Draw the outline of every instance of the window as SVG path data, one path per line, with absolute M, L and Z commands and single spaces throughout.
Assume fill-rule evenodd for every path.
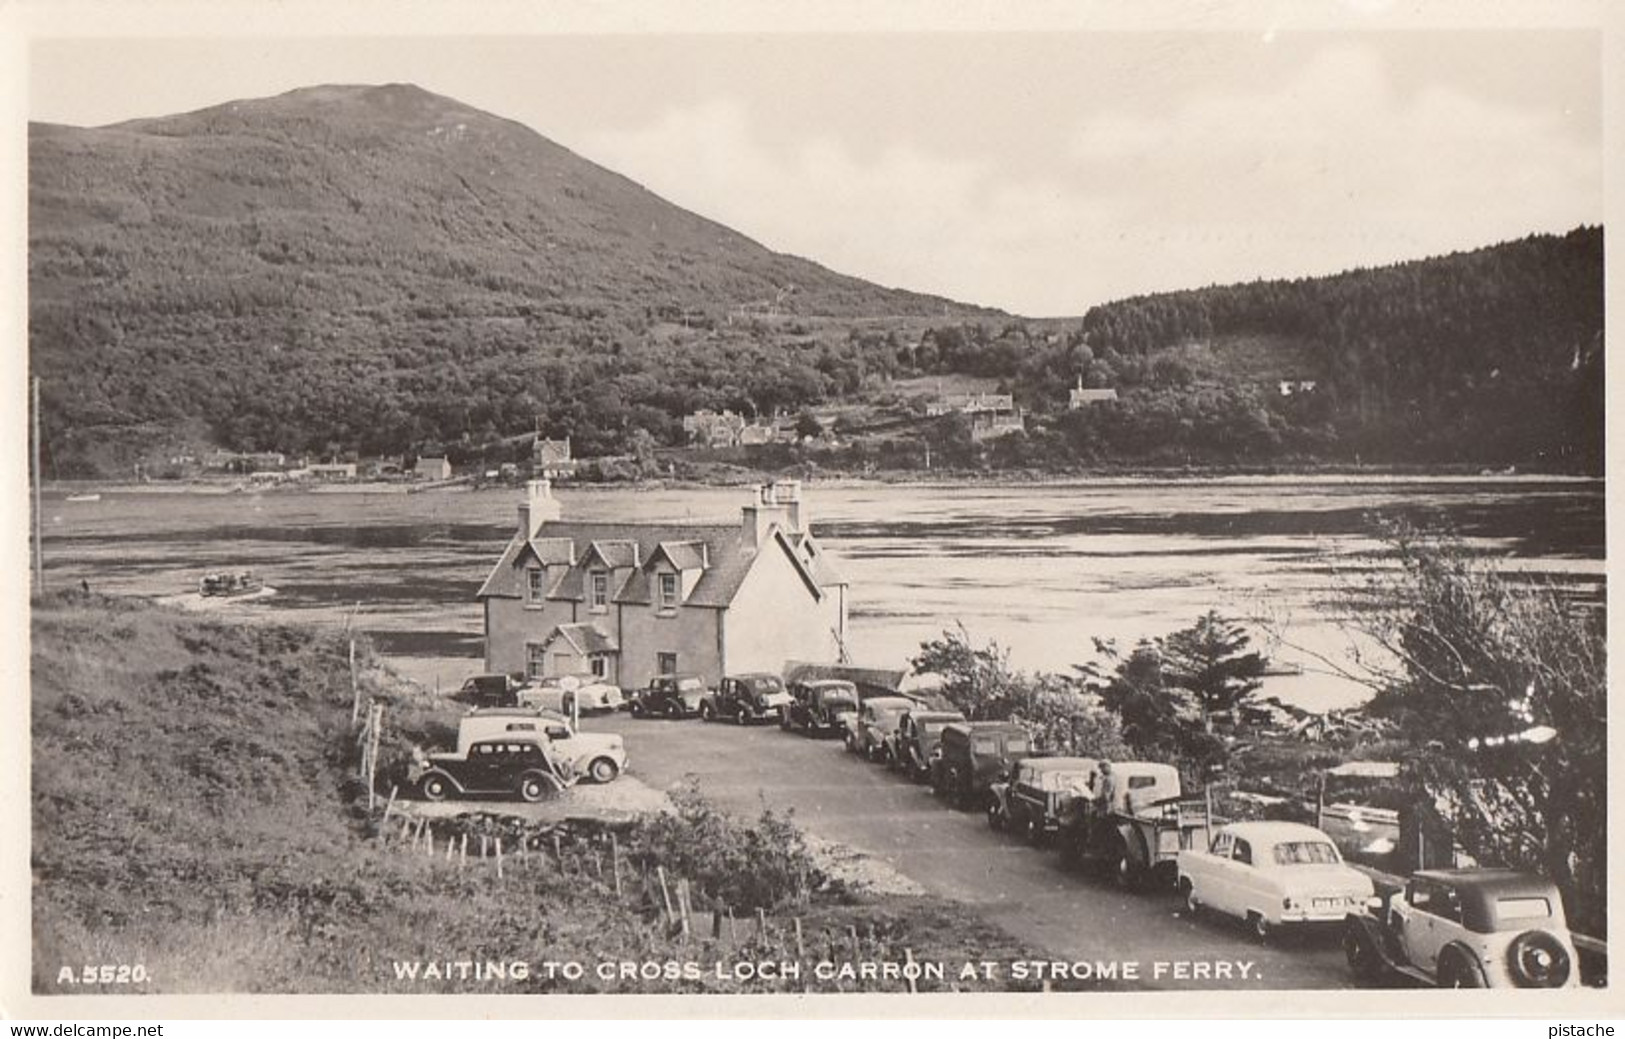
M 589 609 L 594 612 L 606 612 L 608 603 L 608 574 L 603 571 L 595 571 L 590 574 L 589 593 Z
M 665 675 L 676 674 L 678 663 L 677 653 L 658 653 L 658 669 L 660 674 Z
M 674 573 L 660 573 L 659 578 L 659 595 L 658 608 L 662 611 L 675 611 L 678 604 L 678 575 Z
M 1239 838 L 1235 840 L 1232 856 L 1233 860 L 1241 863 L 1251 865 L 1253 861 L 1252 853 L 1250 845 L 1248 841 Z
M 1226 858 L 1230 856 L 1233 844 L 1233 835 L 1229 833 L 1220 833 L 1215 837 L 1211 851 L 1213 855 L 1222 858 Z
M 546 573 L 546 567 L 529 567 L 526 572 L 526 605 L 544 605 L 547 590 Z
M 1523 919 L 1546 918 L 1551 916 L 1550 902 L 1545 897 L 1518 897 L 1497 899 L 1497 910 L 1500 917 L 1505 920 L 1514 919 Z
M 603 678 L 607 677 L 608 671 L 608 662 L 606 657 L 601 654 L 595 654 L 589 658 L 589 666 L 591 674 L 595 677 L 599 678 Z
M 1279 865 L 1337 865 L 1340 859 L 1334 846 L 1330 843 L 1315 841 L 1294 841 L 1275 844 L 1273 852 L 1274 862 Z
M 545 645 L 538 643 L 526 643 L 525 676 L 530 679 L 538 679 L 544 676 L 546 672 L 546 652 Z

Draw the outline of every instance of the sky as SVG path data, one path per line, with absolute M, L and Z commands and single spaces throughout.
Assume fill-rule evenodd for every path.
M 235 35 L 36 38 L 28 47 L 27 117 L 84 126 L 165 114 L 322 83 L 410 82 L 510 119 L 764 244 L 885 285 L 925 291 L 1030 316 L 1068 316 L 1122 296 L 1259 278 L 1311 275 L 1426 256 L 1603 221 L 1603 166 L 1601 34 L 1592 29 L 1287 30 L 1259 28 L 1186 31 L 621 32 L 479 36 Z

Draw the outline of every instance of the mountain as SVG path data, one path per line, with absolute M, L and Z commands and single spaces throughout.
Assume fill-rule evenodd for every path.
M 798 406 L 828 389 L 802 372 L 848 340 L 833 324 L 906 327 L 924 318 L 999 316 L 939 298 L 880 287 L 771 250 L 668 202 L 520 125 L 406 84 L 323 87 L 94 129 L 34 124 L 29 135 L 30 344 L 35 372 L 44 377 L 45 420 L 58 471 L 106 465 L 144 449 L 213 443 L 237 448 L 405 450 L 419 443 L 526 430 L 535 422 L 612 446 L 632 427 L 668 434 L 672 414 L 707 405 Z

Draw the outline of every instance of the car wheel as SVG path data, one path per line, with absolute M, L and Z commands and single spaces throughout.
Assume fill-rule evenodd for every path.
M 736 713 L 735 720 L 739 726 L 746 726 L 750 723 L 752 716 L 748 708 L 741 706 Z
M 1045 832 L 1043 827 L 1038 821 L 1029 819 L 1025 827 L 1024 835 L 1028 844 L 1034 847 L 1040 847 L 1044 842 Z
M 449 782 L 444 776 L 432 774 L 423 778 L 420 784 L 420 793 L 425 800 L 436 802 L 443 801 L 451 791 L 451 786 Z
M 1267 940 L 1272 936 L 1273 928 L 1267 919 L 1262 913 L 1251 911 L 1246 916 L 1247 927 L 1254 938 L 1261 941 Z
M 1185 904 L 1187 916 L 1193 918 L 1199 915 L 1202 907 L 1197 897 L 1192 883 L 1189 878 L 1181 878 L 1178 885 L 1179 891 L 1183 898 Z
M 593 781 L 600 784 L 606 784 L 617 778 L 620 770 L 615 761 L 606 757 L 601 757 L 593 761 L 589 767 L 589 774 Z
M 1438 983 L 1441 988 L 1468 989 L 1484 987 L 1480 974 L 1461 954 L 1452 952 L 1441 957 L 1438 973 Z
M 990 801 L 987 810 L 987 818 L 990 829 L 997 831 L 1004 830 L 1006 823 L 1005 815 L 996 801 Z
M 712 705 L 708 702 L 701 704 L 700 713 L 701 720 L 705 722 L 711 722 L 715 720 L 716 714 Z
M 531 772 L 521 776 L 518 786 L 518 794 L 521 800 L 530 803 L 534 803 L 543 799 L 553 786 L 548 780 L 539 773 Z
M 848 752 L 855 755 L 858 754 L 858 746 L 855 738 L 853 734 L 848 732 L 845 737 L 845 747 Z
M 1144 872 L 1139 864 L 1134 860 L 1125 844 L 1121 844 L 1112 860 L 1113 866 L 1113 876 L 1117 885 L 1123 890 L 1137 893 L 1144 885 Z
M 792 723 L 790 715 L 788 711 L 781 709 L 779 715 L 779 725 L 782 731 L 788 732 L 792 728 Z
M 645 709 L 641 702 L 634 701 L 629 707 L 630 714 L 634 717 L 642 717 Z
M 1382 960 L 1361 927 L 1351 924 L 1345 930 L 1342 940 L 1342 945 L 1346 960 L 1356 980 L 1368 984 L 1380 981 L 1382 974 Z

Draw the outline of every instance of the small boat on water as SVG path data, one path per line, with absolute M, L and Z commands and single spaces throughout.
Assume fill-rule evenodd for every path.
M 101 494 L 94 492 L 83 492 L 66 495 L 65 500 L 69 502 L 96 502 L 101 500 Z
M 215 572 L 204 575 L 200 582 L 200 595 L 207 597 L 223 597 L 240 596 L 254 593 L 264 589 L 264 581 L 250 571 L 245 570 L 238 572 Z

